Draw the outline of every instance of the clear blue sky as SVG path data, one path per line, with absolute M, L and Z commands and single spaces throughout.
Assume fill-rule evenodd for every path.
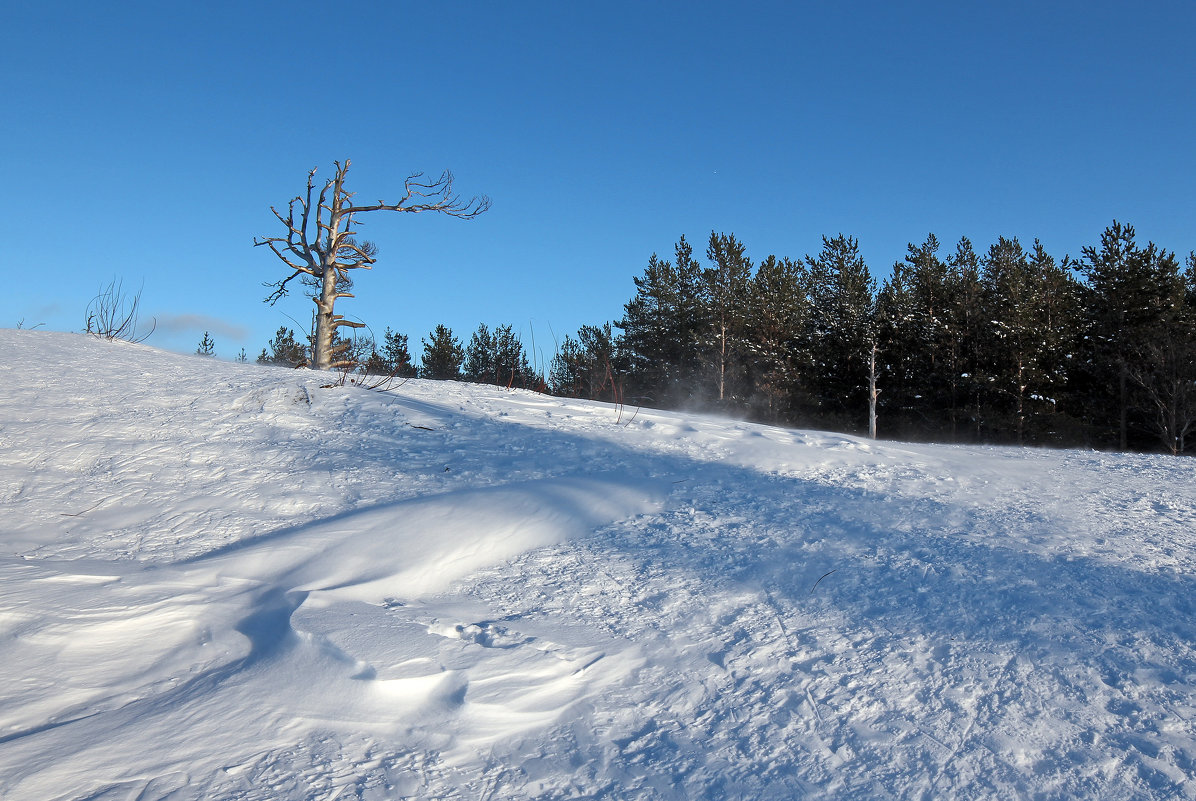
M 3 267 L 10 288 L 0 306 L 0 325 L 80 330 L 87 301 L 114 275 L 143 290 L 143 307 L 160 322 L 150 344 L 191 352 L 207 328 L 226 359 L 245 346 L 252 359 L 280 324 L 308 323 L 311 303 L 298 294 L 269 308 L 262 283 L 281 278 L 283 267 L 253 237 L 280 233 L 269 209 L 296 195 L 313 165 L 327 175 L 334 159 L 352 158 L 351 185 L 364 200 L 394 199 L 409 171 L 453 169 L 461 193 L 491 195 L 494 209 L 474 222 L 382 213 L 363 218 L 362 234 L 381 249 L 375 271 L 357 274 L 357 299 L 342 300 L 336 311 L 419 339 L 440 322 L 466 339 L 479 322 L 512 324 L 541 350 L 582 324 L 617 319 L 652 251 L 668 256 L 682 233 L 702 252 L 710 230 L 736 233 L 754 259 L 817 252 L 822 234 L 855 235 L 874 274 L 880 275 L 932 230 L 948 249 L 964 234 L 982 251 L 1000 235 L 1042 241 L 1059 258 L 1095 241 L 1114 217 L 1181 256 L 1196 246 L 1196 2 L 1028 2 L 544 3 L 58 2 L 7 3 L 0 15 Z

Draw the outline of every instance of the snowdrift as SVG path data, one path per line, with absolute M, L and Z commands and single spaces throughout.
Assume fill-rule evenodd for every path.
M 410 381 L 388 394 L 326 385 L 326 376 L 167 354 L 148 347 L 48 332 L 0 331 L 0 797 L 18 799 L 226 799 L 561 798 L 621 799 L 1196 798 L 1196 483 L 1191 460 L 1135 455 L 907 445 L 642 409 L 629 421 L 610 406 L 462 384 Z

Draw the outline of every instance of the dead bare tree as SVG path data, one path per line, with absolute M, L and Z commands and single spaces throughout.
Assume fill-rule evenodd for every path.
M 305 194 L 291 199 L 285 217 L 272 205 L 271 210 L 286 229 L 286 235 L 254 240 L 255 247 L 265 245 L 293 271 L 278 282 L 264 284 L 274 289 L 265 300 L 272 305 L 288 293 L 288 284 L 297 277 L 306 276 L 318 283 L 318 291 L 313 299 L 317 308 L 312 346 L 312 368 L 325 370 L 344 365 L 332 348 L 336 330 L 341 327 L 360 328 L 363 324 L 333 313 L 336 300 L 354 296 L 346 289 L 350 284 L 349 270 L 371 269 L 376 260 L 372 243 L 356 241 L 354 229 L 355 215 L 372 211 L 435 212 L 463 219 L 472 219 L 488 210 L 491 202 L 487 196 L 474 197 L 464 201 L 453 192 L 453 175 L 446 170 L 436 181 L 425 181 L 421 172 L 411 175 L 404 181 L 404 194 L 397 202 L 356 205 L 353 201 L 354 194 L 345 189 L 345 177 L 351 162 L 334 162 L 335 174 L 316 191 L 315 168 L 309 171 Z

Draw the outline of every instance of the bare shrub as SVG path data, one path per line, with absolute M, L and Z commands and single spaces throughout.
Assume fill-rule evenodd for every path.
M 139 308 L 141 289 L 129 297 L 123 289 L 123 281 L 114 279 L 101 289 L 89 303 L 86 310 L 86 332 L 95 336 L 110 340 L 119 339 L 137 343 L 145 341 L 156 330 L 156 318 L 152 321 L 148 331 L 139 331 Z

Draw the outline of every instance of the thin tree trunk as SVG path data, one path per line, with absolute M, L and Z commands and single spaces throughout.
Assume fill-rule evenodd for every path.
M 1128 444 L 1128 366 L 1123 359 L 1120 365 L 1119 372 L 1119 395 L 1120 399 L 1119 420 L 1119 448 L 1123 451 L 1127 450 Z
M 876 362 L 877 346 L 873 343 L 870 356 L 869 389 L 869 437 L 874 440 L 877 438 L 877 399 L 879 392 L 876 385 L 877 381 Z
M 726 325 L 722 324 L 720 331 L 720 361 L 719 384 L 719 402 L 723 401 L 725 397 L 725 382 L 727 366 L 727 334 Z
M 1019 446 L 1024 444 L 1024 427 L 1025 413 L 1024 406 L 1026 386 L 1024 382 L 1024 364 L 1019 358 L 1017 376 L 1017 422 L 1016 426 L 1017 440 Z

